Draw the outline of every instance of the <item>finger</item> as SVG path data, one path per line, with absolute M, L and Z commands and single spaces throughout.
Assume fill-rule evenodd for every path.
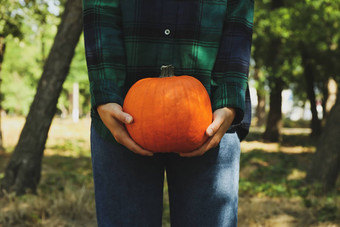
M 133 119 L 131 115 L 125 112 L 123 112 L 121 106 L 117 105 L 115 105 L 112 109 L 112 115 L 121 122 L 127 124 L 129 124 L 133 122 Z
M 153 153 L 149 151 L 144 149 L 134 142 L 131 138 L 127 133 L 124 128 L 123 128 L 119 130 L 117 134 L 118 136 L 115 137 L 117 141 L 118 142 L 126 147 L 133 152 L 137 154 L 148 156 L 153 156 Z
M 206 130 L 206 134 L 210 137 L 214 135 L 219 129 L 223 123 L 224 122 L 224 118 L 219 115 L 215 115 L 213 122 L 210 124 Z
M 200 149 L 190 152 L 186 153 L 180 153 L 178 154 L 182 157 L 195 157 L 203 155 L 205 152 L 204 153 L 205 149 L 204 151 L 201 147 Z
M 133 122 L 133 119 L 131 115 L 122 111 L 122 107 L 119 104 L 115 103 L 108 103 L 106 104 L 105 104 L 98 106 L 97 110 L 100 116 L 103 121 L 108 121 L 109 116 L 110 116 L 118 120 L 123 123 L 128 124 Z
M 142 155 L 149 156 L 153 156 L 153 153 L 142 148 L 137 144 L 133 141 L 126 131 L 124 127 L 121 124 L 112 122 L 113 123 L 115 130 L 110 130 L 114 137 L 116 141 L 126 147 L 133 152 Z
M 129 137 L 124 137 L 124 140 L 122 141 L 124 146 L 126 147 L 133 152 L 140 155 L 147 156 L 152 156 L 155 154 L 151 152 L 144 149 L 137 144 Z
M 206 143 L 202 145 L 199 149 L 191 151 L 192 152 L 184 153 L 183 153 L 178 154 L 182 157 L 190 158 L 191 157 L 201 156 L 202 155 L 206 152 L 207 152 L 209 144 L 211 140 L 210 138 Z
M 184 153 L 178 154 L 182 157 L 193 157 L 200 156 L 204 154 L 209 150 L 212 148 L 217 146 L 218 145 L 217 138 L 213 137 L 212 137 L 204 144 L 198 149 L 188 153 Z

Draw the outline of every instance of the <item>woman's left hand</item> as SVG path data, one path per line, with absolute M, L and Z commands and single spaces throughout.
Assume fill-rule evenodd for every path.
M 206 133 L 209 138 L 201 147 L 191 152 L 185 153 L 180 153 L 179 155 L 183 157 L 191 157 L 200 156 L 212 148 L 216 147 L 219 143 L 222 138 L 231 125 L 235 117 L 235 109 L 231 108 L 223 107 L 225 108 L 218 109 L 214 111 L 213 117 L 213 121 L 208 127 L 206 131 Z

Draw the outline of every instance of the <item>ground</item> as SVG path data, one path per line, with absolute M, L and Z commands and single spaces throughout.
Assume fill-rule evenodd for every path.
M 326 194 L 319 190 L 318 186 L 307 186 L 303 181 L 315 148 L 315 142 L 308 137 L 309 129 L 285 129 L 281 143 L 263 143 L 259 141 L 261 129 L 253 128 L 246 141 L 241 144 L 242 148 L 239 193 L 239 211 L 238 218 L 240 227 L 275 226 L 299 227 L 304 226 L 340 226 L 340 180 L 335 191 Z M 43 163 L 42 178 L 36 195 L 26 195 L 18 198 L 11 194 L 6 194 L 0 201 L 0 227 L 45 226 L 91 227 L 96 225 L 94 197 L 90 155 L 89 133 L 90 119 L 82 119 L 77 124 L 68 119 L 55 118 L 52 125 L 46 147 Z M 5 117 L 2 121 L 2 128 L 6 153 L 0 153 L 0 182 L 3 177 L 6 164 L 17 141 L 25 119 L 16 117 Z M 163 227 L 169 226 L 169 212 L 167 191 L 165 186 Z

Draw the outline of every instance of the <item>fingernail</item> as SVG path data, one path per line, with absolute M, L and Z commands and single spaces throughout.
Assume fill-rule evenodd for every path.
M 132 117 L 128 116 L 125 118 L 126 122 L 127 123 L 131 123 L 132 121 Z
M 208 131 L 207 132 L 208 136 L 211 136 L 213 134 L 213 130 L 210 128 L 206 130 Z

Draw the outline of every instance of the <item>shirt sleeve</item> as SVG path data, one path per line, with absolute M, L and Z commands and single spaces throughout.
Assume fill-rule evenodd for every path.
M 102 0 L 98 1 L 90 0 L 83 0 L 83 9 L 84 31 L 86 57 L 90 84 L 91 102 L 92 110 L 96 112 L 96 109 L 99 105 L 111 102 L 119 103 L 121 105 L 123 104 L 122 89 L 126 75 L 126 60 L 122 32 L 122 28 L 121 13 L 119 5 L 119 0 Z
M 242 120 L 244 116 L 245 104 L 245 96 L 247 88 L 250 57 L 252 37 L 254 6 L 254 0 L 228 0 L 227 10 L 222 38 L 212 74 L 212 104 L 213 110 L 225 107 L 231 107 L 236 109 L 236 115 L 232 125 L 239 124 Z

